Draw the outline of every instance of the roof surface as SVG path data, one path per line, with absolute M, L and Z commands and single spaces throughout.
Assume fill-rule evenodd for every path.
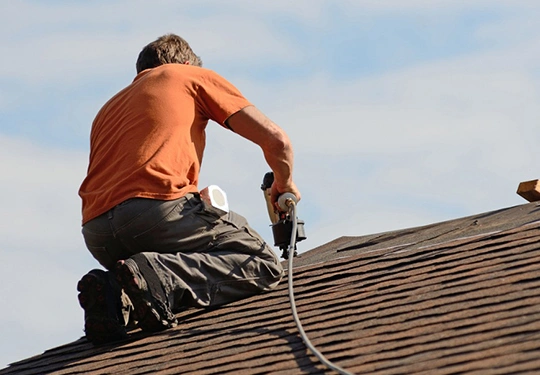
M 431 225 L 359 237 L 343 237 L 296 257 L 293 275 L 297 308 L 304 328 L 313 344 L 329 359 L 349 371 L 358 374 L 503 374 L 540 373 L 540 208 L 535 202 L 524 205 Z M 178 327 L 153 335 L 135 332 L 128 342 L 95 347 L 81 339 L 11 365 L 0 374 L 156 374 L 330 374 L 304 346 L 291 315 L 286 278 L 275 291 L 243 300 L 212 310 L 189 310 L 179 315 L 182 321 Z

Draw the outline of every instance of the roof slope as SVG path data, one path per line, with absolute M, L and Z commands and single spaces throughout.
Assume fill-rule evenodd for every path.
M 359 374 L 481 374 L 540 373 L 540 208 L 535 202 L 493 212 L 421 227 L 359 237 L 343 237 L 295 258 L 294 280 L 297 308 L 305 330 L 313 343 L 326 357 L 347 370 Z M 93 347 L 82 339 L 11 365 L 0 374 L 95 374 L 99 373 L 132 374 L 316 374 L 329 373 L 303 345 L 290 312 L 286 279 L 275 291 L 236 302 L 214 310 L 189 310 L 180 315 L 183 322 L 179 327 L 149 336 L 134 332 L 132 340 L 119 344 Z

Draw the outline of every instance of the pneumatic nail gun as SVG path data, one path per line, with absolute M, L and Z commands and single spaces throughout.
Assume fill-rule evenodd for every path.
M 265 174 L 261 188 L 263 191 L 269 216 L 272 223 L 272 229 L 274 240 L 274 246 L 279 247 L 282 252 L 281 258 L 285 259 L 289 259 L 289 247 L 291 240 L 293 228 L 293 220 L 296 220 L 296 240 L 294 244 L 294 252 L 293 256 L 297 256 L 296 243 L 307 238 L 305 234 L 303 221 L 291 216 L 291 210 L 285 210 L 286 207 L 282 207 L 283 212 L 279 210 L 271 203 L 271 187 L 274 181 L 274 175 L 272 171 Z M 281 196 L 279 200 L 281 206 L 286 205 L 286 200 L 289 199 L 295 200 L 294 194 L 286 193 Z

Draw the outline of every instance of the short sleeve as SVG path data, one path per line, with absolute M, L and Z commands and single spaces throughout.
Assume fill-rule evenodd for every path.
M 199 81 L 199 85 L 197 89 L 197 103 L 199 108 L 206 117 L 225 127 L 225 123 L 226 119 L 235 113 L 251 104 L 234 85 L 218 74 L 210 70 L 204 69 L 204 74 Z

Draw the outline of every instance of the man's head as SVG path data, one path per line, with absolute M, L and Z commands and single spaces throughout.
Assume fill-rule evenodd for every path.
M 202 61 L 199 56 L 195 55 L 188 43 L 182 38 L 173 34 L 167 34 L 160 37 L 143 48 L 138 57 L 136 64 L 137 73 L 139 73 L 143 70 L 156 67 L 164 64 L 171 63 L 188 64 L 201 67 L 202 65 Z

